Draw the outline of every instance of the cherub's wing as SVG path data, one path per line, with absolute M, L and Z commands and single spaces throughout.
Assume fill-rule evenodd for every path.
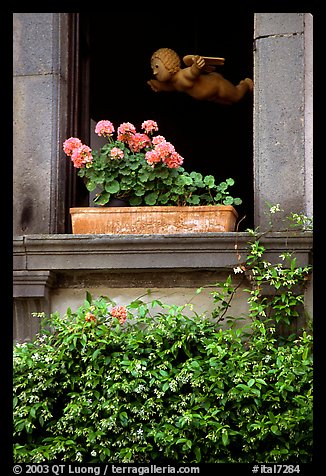
M 203 69 L 203 71 L 207 72 L 211 72 L 214 71 L 216 66 L 220 65 L 220 66 L 224 65 L 225 59 L 225 58 L 218 57 L 214 57 L 202 56 L 202 57 L 205 61 L 205 65 Z M 187 55 L 183 57 L 183 61 L 186 66 L 191 66 L 193 63 L 193 57 L 197 55 Z

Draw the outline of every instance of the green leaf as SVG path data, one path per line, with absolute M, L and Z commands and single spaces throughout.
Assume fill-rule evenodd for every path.
M 142 201 L 142 200 L 141 196 L 137 197 L 132 197 L 129 201 L 130 206 L 137 206 L 141 205 Z
M 229 441 L 228 433 L 227 430 L 223 429 L 222 432 L 222 442 L 224 446 L 228 445 Z
M 194 171 L 193 171 L 188 175 L 190 175 L 198 186 L 199 186 L 204 183 L 202 174 Z
M 176 444 L 183 443 L 185 443 L 187 440 L 187 438 L 179 438 L 176 442 Z
M 195 194 L 193 195 L 187 199 L 187 203 L 190 205 L 199 205 L 200 203 L 200 196 Z
M 116 180 L 111 181 L 113 182 L 107 183 L 105 185 L 105 191 L 110 193 L 111 194 L 116 194 L 120 189 L 120 185 L 118 181 Z
M 143 300 L 137 299 L 133 301 L 128 305 L 128 308 L 133 309 L 138 309 L 139 307 L 140 306 L 144 304 Z
M 157 201 L 158 195 L 158 193 L 157 192 L 153 192 L 145 196 L 145 203 L 148 205 L 155 205 Z
M 101 192 L 101 194 L 96 197 L 93 201 L 97 204 L 101 205 L 105 205 L 110 199 L 111 195 L 109 192 Z
M 93 352 L 92 356 L 92 360 L 95 360 L 97 356 L 98 356 L 101 351 L 101 349 L 97 349 Z
M 196 459 L 196 463 L 197 462 L 199 463 L 201 460 L 201 451 L 199 447 L 195 447 L 194 450 L 195 455 Z
M 86 291 L 86 301 L 90 304 L 92 304 L 92 296 L 90 292 L 88 291 Z
M 223 200 L 223 204 L 226 205 L 232 205 L 233 203 L 233 197 L 229 196 L 228 196 Z
M 225 192 L 225 191 L 228 187 L 227 183 L 225 182 L 221 182 L 218 186 L 218 187 L 220 191 Z
M 192 445 L 192 441 L 188 439 L 187 439 L 184 444 L 182 448 L 183 448 L 183 450 L 191 449 Z
M 276 423 L 276 420 L 274 414 L 272 412 L 268 412 L 268 416 L 271 422 L 274 424 Z
M 194 359 L 191 363 L 191 367 L 194 368 L 198 369 L 199 367 L 200 369 L 200 364 L 195 360 Z
M 122 425 L 125 426 L 128 424 L 128 416 L 126 412 L 121 412 L 119 415 L 120 420 Z
M 129 166 L 131 170 L 136 170 L 139 166 L 140 165 L 136 162 L 132 163 L 131 162 Z
M 250 389 L 250 387 L 244 384 L 239 384 L 234 388 L 240 388 L 245 391 L 248 392 Z
M 219 203 L 220 202 L 222 198 L 222 194 L 221 193 L 217 193 L 214 198 L 215 202 Z
M 91 192 L 94 191 L 97 186 L 97 184 L 93 181 L 88 181 L 86 185 L 87 190 Z
M 205 176 L 204 180 L 205 186 L 206 184 L 209 188 L 213 188 L 215 185 L 215 180 L 214 176 L 210 175 L 206 175 L 208 176 Z
M 275 435 L 281 435 L 281 433 L 276 425 L 272 425 L 271 430 Z

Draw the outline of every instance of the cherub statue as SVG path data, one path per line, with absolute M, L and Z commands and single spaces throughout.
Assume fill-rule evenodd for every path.
M 187 67 L 181 69 L 181 61 L 177 53 L 173 50 L 169 48 L 161 48 L 154 52 L 151 58 L 151 65 L 155 78 L 147 82 L 153 91 L 157 92 L 162 91 L 178 91 L 187 93 L 195 99 L 200 100 L 207 100 L 222 104 L 230 105 L 239 101 L 248 91 L 253 92 L 253 81 L 249 78 L 244 79 L 236 86 L 226 79 L 220 74 L 214 71 L 216 65 L 224 65 L 224 58 L 205 57 L 196 55 L 187 55 L 183 57 L 183 61 Z

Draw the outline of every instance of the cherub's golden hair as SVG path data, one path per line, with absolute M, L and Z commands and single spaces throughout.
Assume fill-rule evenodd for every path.
M 160 48 L 154 52 L 151 58 L 152 59 L 157 58 L 161 60 L 164 65 L 171 74 L 173 74 L 179 71 L 181 66 L 181 62 L 179 57 L 177 53 L 173 50 L 169 48 Z

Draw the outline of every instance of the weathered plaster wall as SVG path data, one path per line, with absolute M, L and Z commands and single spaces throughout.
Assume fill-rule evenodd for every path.
M 214 307 L 213 298 L 210 293 L 214 291 L 214 286 L 206 288 L 200 293 L 196 294 L 196 288 L 179 287 L 175 288 L 151 288 L 148 296 L 148 288 L 143 288 L 139 287 L 133 288 L 110 288 L 104 287 L 87 288 L 87 291 L 91 293 L 93 299 L 102 296 L 106 296 L 113 300 L 118 305 L 125 306 L 135 299 L 140 298 L 145 302 L 150 302 L 154 299 L 158 299 L 164 304 L 171 304 L 181 306 L 189 304 L 185 310 L 185 314 L 191 316 L 193 311 L 199 314 L 204 314 L 210 318 Z M 51 312 L 58 311 L 63 317 L 67 310 L 67 302 L 72 311 L 76 311 L 82 304 L 85 298 L 86 289 L 57 289 L 52 292 L 51 301 Z M 226 318 L 231 316 L 238 317 L 245 315 L 245 312 L 248 307 L 247 303 L 248 293 L 244 293 L 244 286 L 242 286 L 236 296 L 227 312 L 223 321 L 223 325 L 227 326 Z M 158 306 L 153 309 L 154 314 L 162 309 Z

